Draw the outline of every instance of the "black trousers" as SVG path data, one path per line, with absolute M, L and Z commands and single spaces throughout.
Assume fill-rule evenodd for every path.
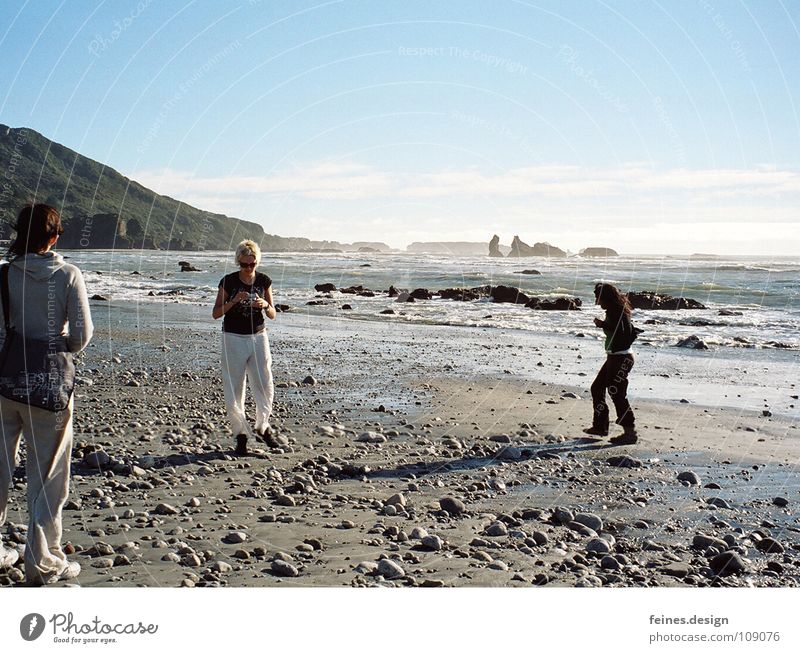
M 606 401 L 606 390 L 610 396 L 615 407 L 617 415 L 616 423 L 624 427 L 632 427 L 635 421 L 634 414 L 627 399 L 628 375 L 634 364 L 634 357 L 630 354 L 609 355 L 590 388 L 594 406 L 593 419 L 593 426 L 600 429 L 607 430 L 609 426 L 609 410 Z

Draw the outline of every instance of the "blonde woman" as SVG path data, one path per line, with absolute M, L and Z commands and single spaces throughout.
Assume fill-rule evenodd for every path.
M 255 427 L 258 434 L 272 445 L 269 423 L 274 393 L 274 388 L 271 367 L 271 355 L 264 318 L 275 319 L 276 313 L 273 300 L 271 279 L 265 274 L 255 271 L 261 260 L 261 252 L 259 246 L 251 240 L 244 240 L 237 246 L 235 257 L 238 270 L 222 277 L 212 315 L 215 320 L 224 316 L 222 328 L 222 376 L 227 412 L 236 441 L 235 454 L 247 456 L 247 440 L 251 432 L 245 413 L 245 383 L 247 379 L 256 405 Z

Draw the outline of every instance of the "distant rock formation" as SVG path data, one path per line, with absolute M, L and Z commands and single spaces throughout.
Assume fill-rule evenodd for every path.
M 504 257 L 500 250 L 499 239 L 499 235 L 494 235 L 489 243 L 489 257 Z
M 620 255 L 612 248 L 600 247 L 588 247 L 583 249 L 579 252 L 580 256 L 585 257 L 616 257 Z
M 181 272 L 199 272 L 202 271 L 195 267 L 190 263 L 186 261 L 179 261 L 179 265 L 181 269 Z
M 676 298 L 668 295 L 645 291 L 639 292 L 630 292 L 626 295 L 633 309 L 657 310 L 706 309 L 704 305 L 693 299 L 680 297 Z
M 518 236 L 515 236 L 512 242 L 509 257 L 531 257 L 535 256 L 544 257 L 567 257 L 566 252 L 557 247 L 553 246 L 548 243 L 543 243 L 537 242 L 532 247 L 523 242 Z

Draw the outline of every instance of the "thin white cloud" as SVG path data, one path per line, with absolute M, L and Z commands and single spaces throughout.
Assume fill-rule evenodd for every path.
M 475 168 L 414 173 L 393 173 L 361 164 L 324 162 L 261 176 L 246 175 L 200 176 L 177 170 L 143 171 L 132 174 L 133 178 L 156 191 L 200 204 L 211 198 L 237 197 L 259 195 L 274 198 L 301 198 L 330 200 L 467 198 L 597 198 L 645 196 L 652 193 L 707 199 L 776 197 L 800 193 L 800 173 L 761 166 L 751 169 L 675 169 L 661 170 L 640 165 L 599 168 L 575 166 L 540 166 L 515 168 L 497 173 L 488 173 Z

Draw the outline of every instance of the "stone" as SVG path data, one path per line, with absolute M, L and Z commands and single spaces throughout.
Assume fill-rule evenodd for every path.
M 678 578 L 684 578 L 692 572 L 691 566 L 682 562 L 674 562 L 670 564 L 659 568 L 660 572 L 666 575 Z
M 574 521 L 574 516 L 573 512 L 568 509 L 556 507 L 553 512 L 553 519 L 555 523 L 560 524 L 565 524 Z
M 770 537 L 765 537 L 755 543 L 756 548 L 763 553 L 784 553 L 784 547 L 777 541 Z
M 224 541 L 229 544 L 241 544 L 247 540 L 247 536 L 245 533 L 238 531 L 231 531 L 226 537 L 225 535 Z
M 725 551 L 728 547 L 727 543 L 722 539 L 702 534 L 698 534 L 693 537 L 692 546 L 695 548 L 702 550 L 708 549 L 710 547 L 714 547 L 721 551 Z
M 220 573 L 230 573 L 233 569 L 231 565 L 223 561 L 216 561 L 211 564 L 210 569 L 213 571 Z
M 301 383 L 303 385 L 314 386 L 318 384 L 317 380 L 312 376 L 310 375 L 305 377 Z
M 725 551 L 715 556 L 710 560 L 709 565 L 716 575 L 721 576 L 728 576 L 733 574 L 742 573 L 747 569 L 744 560 L 736 552 L 730 551 Z
M 290 563 L 280 559 L 272 560 L 271 566 L 271 570 L 274 575 L 284 577 L 297 577 L 299 573 L 298 569 Z
M 692 335 L 688 337 L 680 340 L 676 343 L 676 347 L 693 349 L 698 350 L 707 350 L 709 349 L 708 345 L 697 336 L 696 335 Z
M 401 566 L 393 560 L 387 559 L 381 559 L 378 563 L 377 571 L 378 575 L 382 576 L 388 580 L 393 580 L 401 578 L 405 576 L 405 572 Z
M 440 508 L 452 516 L 462 516 L 466 510 L 466 507 L 464 503 L 458 499 L 453 497 L 445 497 L 439 500 Z
M 773 504 L 779 507 L 785 507 L 788 505 L 788 501 L 786 498 L 782 497 L 775 497 L 772 501 Z
M 378 569 L 378 565 L 376 562 L 368 561 L 362 561 L 354 568 L 354 572 L 366 575 L 370 575 L 375 573 Z
M 421 539 L 421 543 L 423 547 L 429 550 L 434 551 L 442 551 L 444 544 L 443 540 L 439 537 L 435 535 L 427 535 Z
M 402 493 L 396 493 L 390 497 L 385 501 L 385 505 L 390 506 L 401 506 L 406 507 L 406 499 Z
M 84 464 L 90 467 L 102 469 L 109 466 L 111 462 L 109 454 L 102 450 L 98 450 L 86 454 L 83 459 Z
M 417 539 L 421 540 L 429 535 L 424 528 L 420 527 L 413 527 L 409 535 L 409 539 Z
M 600 565 L 602 569 L 610 571 L 617 571 L 621 569 L 621 565 L 619 561 L 614 557 L 609 555 L 605 555 L 601 560 Z
M 506 536 L 508 532 L 506 526 L 503 522 L 497 521 L 487 527 L 485 531 L 486 535 L 494 537 Z
M 722 509 L 731 509 L 732 507 L 726 500 L 719 497 L 711 497 L 706 499 L 706 503 Z
M 363 442 L 373 444 L 378 444 L 387 442 L 387 437 L 383 434 L 370 431 L 365 432 L 356 437 L 356 442 Z
M 578 513 L 574 515 L 573 521 L 577 522 L 597 532 L 602 531 L 603 527 L 602 519 L 593 513 Z
M 596 537 L 589 540 L 586 545 L 586 551 L 591 553 L 606 554 L 611 552 L 612 548 L 609 542 L 602 538 Z
M 531 537 L 537 545 L 542 546 L 549 544 L 549 537 L 543 532 L 539 531 L 535 531 L 531 533 Z
M 179 510 L 169 504 L 165 503 L 162 503 L 157 505 L 154 511 L 155 514 L 160 515 L 170 516 L 179 514 Z
M 699 476 L 696 472 L 689 470 L 679 473 L 677 479 L 681 482 L 685 482 L 692 486 L 696 486 L 701 484 L 701 480 Z
M 639 468 L 643 466 L 643 463 L 639 460 L 627 455 L 622 455 L 620 456 L 614 456 L 607 458 L 606 463 L 610 466 L 624 468 Z

